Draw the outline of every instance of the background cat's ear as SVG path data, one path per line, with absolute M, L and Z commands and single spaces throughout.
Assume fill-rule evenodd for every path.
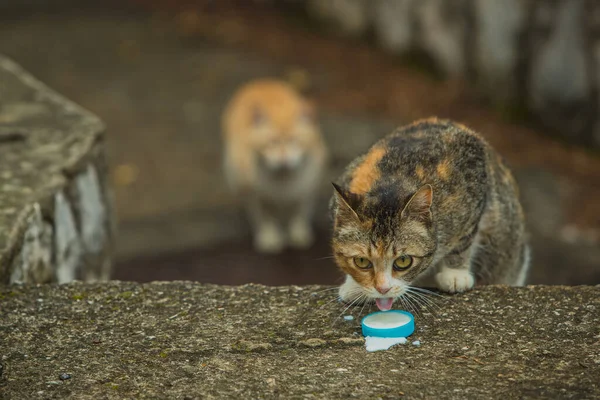
M 335 190 L 335 195 L 336 201 L 338 205 L 338 217 L 346 217 L 346 219 L 353 219 L 360 223 L 360 218 L 355 210 L 356 202 L 351 193 L 347 192 L 338 185 L 332 182 L 332 184 Z
M 431 184 L 426 184 L 416 191 L 404 208 L 401 213 L 401 217 L 412 217 L 426 221 L 431 218 L 431 212 L 430 208 L 432 203 L 433 190 Z

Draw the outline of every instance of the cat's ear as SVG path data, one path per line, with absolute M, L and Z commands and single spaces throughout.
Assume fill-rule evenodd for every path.
M 258 105 L 254 105 L 251 109 L 251 121 L 253 126 L 258 127 L 259 127 L 265 124 L 267 120 L 266 114 L 264 112 Z
M 352 193 L 347 192 L 338 185 L 332 182 L 332 184 L 335 190 L 335 200 L 338 206 L 338 218 L 342 218 L 346 220 L 353 220 L 360 223 L 361 219 L 355 209 L 356 205 L 356 202 Z
M 431 212 L 430 208 L 433 200 L 433 190 L 431 184 L 426 184 L 417 190 L 410 199 L 404 208 L 401 213 L 401 218 L 407 218 L 409 217 L 418 219 L 424 221 L 429 221 L 431 218 Z

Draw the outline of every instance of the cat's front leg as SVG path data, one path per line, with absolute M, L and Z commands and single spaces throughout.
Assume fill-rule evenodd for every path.
M 278 253 L 282 251 L 285 245 L 285 242 L 281 231 L 278 225 L 269 220 L 269 222 L 265 221 L 260 224 L 257 229 L 255 234 L 254 245 L 257 250 L 262 253 Z
M 277 219 L 259 199 L 255 198 L 250 201 L 248 211 L 253 228 L 254 240 L 254 246 L 257 251 L 263 253 L 279 253 L 285 248 L 285 238 L 281 228 Z
M 475 283 L 475 280 L 471 270 L 473 248 L 473 243 L 469 247 L 460 253 L 453 252 L 447 255 L 438 265 L 438 270 L 435 279 L 438 289 L 450 293 L 458 293 L 467 291 L 472 289 Z
M 301 218 L 295 218 L 290 222 L 289 231 L 289 235 L 290 245 L 296 248 L 301 249 L 309 248 L 314 242 L 314 237 L 310 223 L 307 219 Z
M 299 204 L 298 208 L 295 213 L 290 219 L 288 228 L 289 244 L 293 247 L 300 249 L 304 249 L 310 247 L 314 241 L 314 237 L 311 224 L 312 208 L 313 208 L 311 200 L 305 199 L 303 203 Z
M 435 278 L 437 286 L 440 290 L 450 293 L 458 293 L 470 290 L 474 287 L 474 278 L 469 269 L 462 269 L 449 268 L 445 266 L 442 266 L 440 272 L 437 273 Z

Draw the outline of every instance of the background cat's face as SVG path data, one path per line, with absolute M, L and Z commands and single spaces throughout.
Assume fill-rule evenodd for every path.
M 394 299 L 403 295 L 411 282 L 424 272 L 431 264 L 436 245 L 432 230 L 429 209 L 431 202 L 430 189 L 418 191 L 403 210 L 400 204 L 397 213 L 392 213 L 386 218 L 367 217 L 373 213 L 361 212 L 366 206 L 356 207 L 356 212 L 345 200 L 343 195 L 336 193 L 337 207 L 333 239 L 333 248 L 336 261 L 341 270 L 349 276 L 340 293 L 343 300 L 350 301 L 361 295 L 365 299 L 376 299 L 378 306 L 382 309 L 389 309 Z M 427 208 L 427 214 L 422 213 Z
M 291 173 L 303 167 L 311 150 L 318 138 L 317 128 L 311 116 L 301 107 L 295 109 L 291 109 L 287 115 L 268 113 L 268 110 L 259 110 L 253 117 L 253 122 L 255 141 L 259 164 L 268 171 L 274 173 Z

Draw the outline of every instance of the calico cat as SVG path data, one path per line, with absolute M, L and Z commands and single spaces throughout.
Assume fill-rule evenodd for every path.
M 400 128 L 375 144 L 367 152 L 350 163 L 336 185 L 330 204 L 334 226 L 332 245 L 336 263 L 346 275 L 345 283 L 339 289 L 340 298 L 346 302 L 375 300 L 379 310 L 390 310 L 394 301 L 412 290 L 411 285 L 426 285 L 431 277 L 440 290 L 450 293 L 468 291 L 476 283 L 491 284 L 524 285 L 530 260 L 522 208 L 519 202 L 516 182 L 499 155 L 476 133 L 462 125 L 450 121 L 431 118 Z
M 224 166 L 227 179 L 232 189 L 244 199 L 253 230 L 255 248 L 260 252 L 273 253 L 281 251 L 286 245 L 301 248 L 309 247 L 313 241 L 311 221 L 316 192 L 326 163 L 327 151 L 311 105 L 287 84 L 276 80 L 257 80 L 244 85 L 231 99 L 224 113 L 222 122 L 225 146 Z

